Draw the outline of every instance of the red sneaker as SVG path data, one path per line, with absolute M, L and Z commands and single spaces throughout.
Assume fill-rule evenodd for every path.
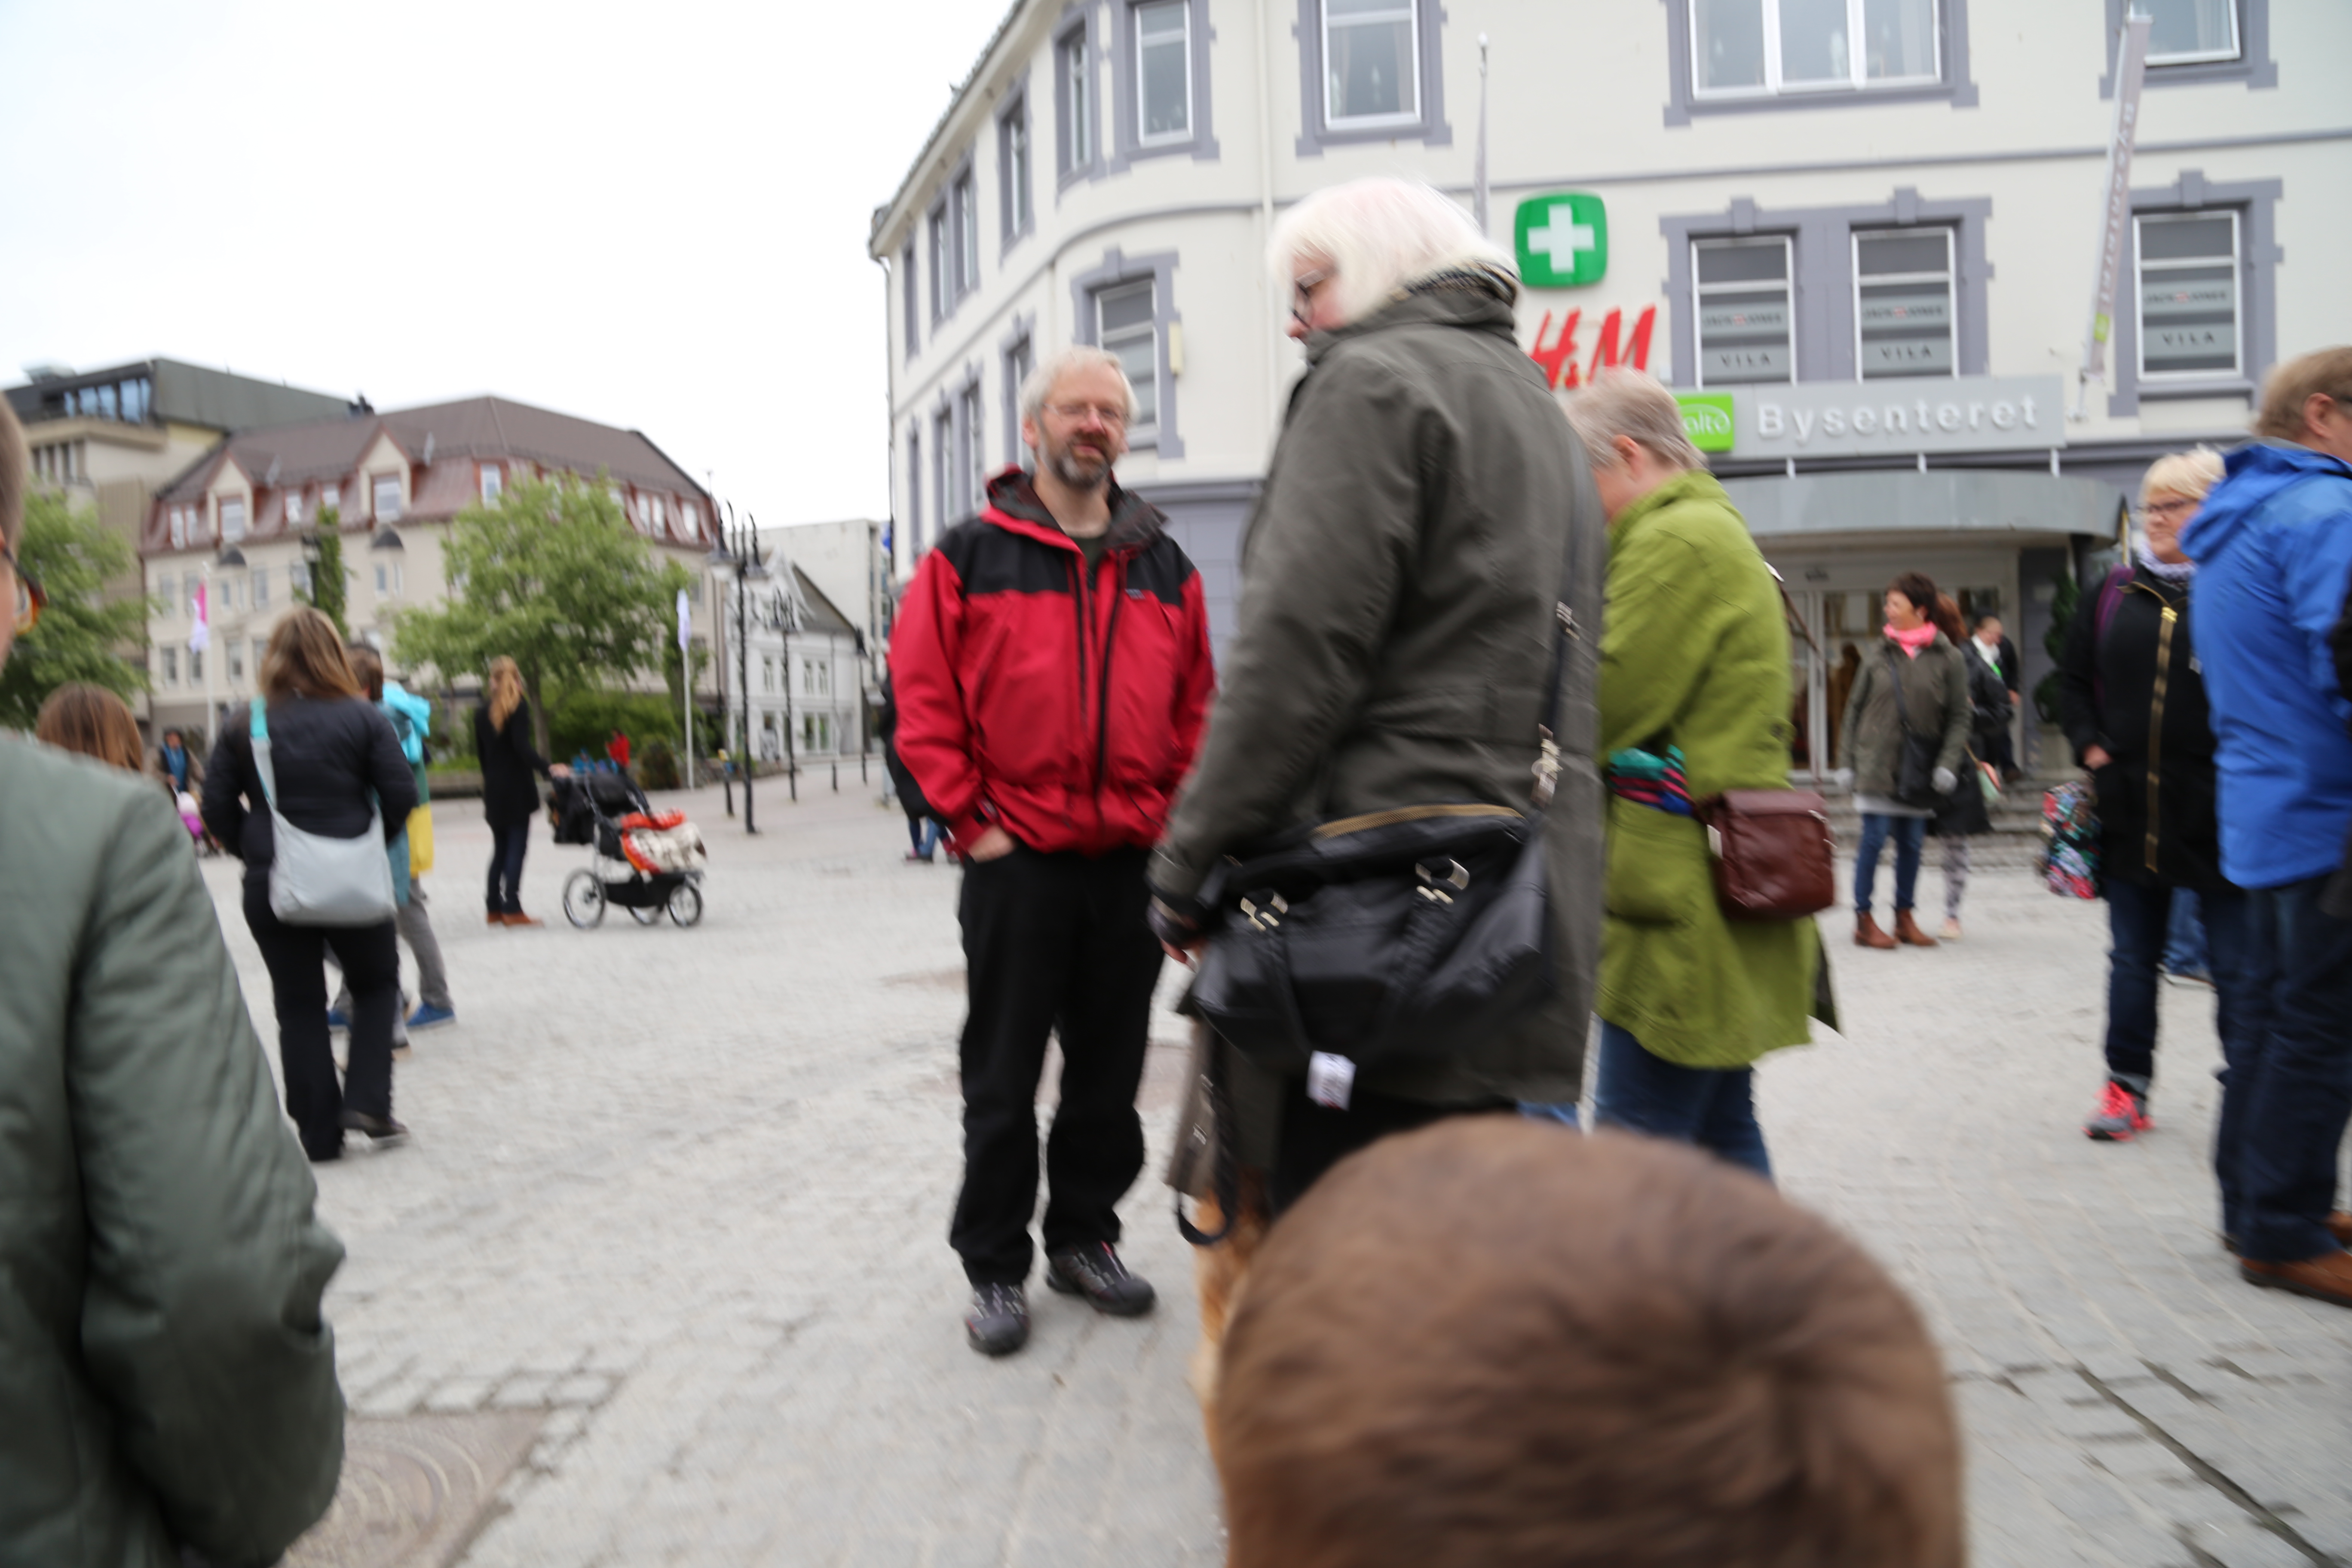
M 2147 1097 L 2111 1079 L 2104 1086 L 2098 1106 L 2084 1130 L 2093 1141 L 2128 1142 L 2138 1132 L 2153 1129 L 2153 1121 L 2148 1113 Z

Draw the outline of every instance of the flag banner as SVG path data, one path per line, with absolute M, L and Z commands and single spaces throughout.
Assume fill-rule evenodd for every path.
M 191 652 L 202 652 L 209 644 L 208 584 L 200 580 L 194 589 L 190 604 L 193 622 L 187 643 Z
M 691 626 L 689 595 L 686 589 L 680 588 L 677 595 L 676 604 L 677 623 L 677 641 L 682 652 L 688 648 Z
M 2128 18 L 2118 43 L 2115 83 L 2115 118 L 2108 152 L 2103 205 L 2100 251 L 2090 325 L 2085 345 L 2083 375 L 2107 378 L 2106 360 L 2125 245 L 2131 216 L 2129 178 L 2136 143 L 2150 23 L 2147 16 L 2135 14 Z

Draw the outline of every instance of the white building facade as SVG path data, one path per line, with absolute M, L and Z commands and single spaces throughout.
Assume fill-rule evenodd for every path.
M 1521 259 L 1520 341 L 1563 391 L 1607 363 L 1639 364 L 1685 393 L 1695 428 L 1826 652 L 1801 659 L 1792 758 L 1801 772 L 1833 767 L 1833 671 L 1846 644 L 1868 645 L 1877 592 L 1896 571 L 1922 569 L 1970 609 L 2002 613 L 2033 685 L 2052 666 L 2042 642 L 2060 584 L 2116 541 L 2119 507 L 2161 452 L 2241 440 L 2261 378 L 2277 360 L 2352 338 L 2352 304 L 2336 263 L 2352 237 L 2352 124 L 2339 85 L 2352 60 L 2352 8 L 2329 0 L 2138 0 L 2154 19 L 2107 378 L 2073 408 L 2090 311 L 2122 0 L 1655 0 L 1605 5 L 1489 0 L 1018 0 L 871 233 L 871 252 L 887 266 L 895 563 L 902 574 L 946 526 L 972 512 L 986 472 L 1020 458 L 1016 386 L 1038 356 L 1073 342 L 1102 344 L 1126 360 L 1141 405 L 1121 479 L 1159 504 L 1202 574 L 1218 637 L 1230 632 L 1238 539 L 1302 361 L 1262 256 L 1278 212 L 1318 187 L 1379 173 L 1427 180 L 1472 205 L 1486 36 L 1490 235 Z

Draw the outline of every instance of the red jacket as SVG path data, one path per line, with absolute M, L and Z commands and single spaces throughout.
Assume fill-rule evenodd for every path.
M 1175 791 L 1193 761 L 1215 685 L 1200 577 L 1149 504 L 1113 485 L 1108 544 L 1089 584 L 1083 552 L 1050 518 L 1023 471 L 1010 468 L 989 483 L 989 504 L 979 516 L 949 531 L 923 560 L 902 602 L 890 651 L 899 755 L 959 847 L 997 824 L 1033 850 L 1092 854 L 1158 842 Z

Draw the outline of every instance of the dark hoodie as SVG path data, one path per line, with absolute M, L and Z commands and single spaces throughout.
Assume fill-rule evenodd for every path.
M 2335 871 L 2352 823 L 2352 705 L 2339 689 L 2327 642 L 2352 582 L 2352 467 L 2325 454 L 2290 444 L 2258 441 L 2228 455 L 2226 476 L 2180 537 L 2182 549 L 2199 565 L 2191 591 L 2199 651 L 2217 741 L 2221 857 L 2224 875 L 2241 886 L 2266 889 Z

